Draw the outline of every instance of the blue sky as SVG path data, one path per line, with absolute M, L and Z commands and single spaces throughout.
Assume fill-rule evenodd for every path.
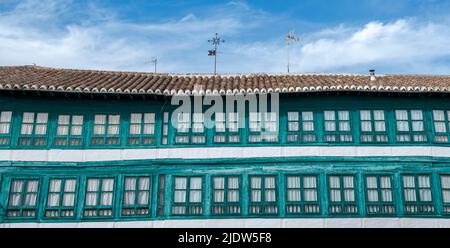
M 186 0 L 182 1 L 168 0 L 164 1 L 148 0 L 123 1 L 113 0 L 0 0 L 0 65 L 10 65 L 35 64 L 43 66 L 70 68 L 116 70 L 151 71 L 153 67 L 149 62 L 152 57 L 157 57 L 160 72 L 195 73 L 207 73 L 213 70 L 212 58 L 207 56 L 207 50 L 211 48 L 207 41 L 216 31 L 227 41 L 222 45 L 218 60 L 219 73 L 286 73 L 286 49 L 283 36 L 292 29 L 303 38 L 300 42 L 291 46 L 292 71 L 296 73 L 324 72 L 329 73 L 367 73 L 368 69 L 375 68 L 379 73 L 438 74 L 450 74 L 450 0 L 369 0 L 365 1 L 349 0 L 290 0 L 280 1 L 234 0 L 226 1 Z

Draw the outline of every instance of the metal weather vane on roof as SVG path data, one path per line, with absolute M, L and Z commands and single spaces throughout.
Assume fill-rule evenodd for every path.
M 218 47 L 220 44 L 225 42 L 225 40 L 224 40 L 218 36 L 218 33 L 215 33 L 215 36 L 207 41 L 215 46 L 213 50 L 208 50 L 208 56 L 214 56 L 214 74 L 216 74 L 217 70 L 217 53 Z

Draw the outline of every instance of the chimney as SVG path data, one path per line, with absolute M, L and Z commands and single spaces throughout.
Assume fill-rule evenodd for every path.
M 374 69 L 370 69 L 369 72 L 370 76 L 370 80 L 373 81 L 377 80 L 376 79 L 375 74 L 375 70 Z

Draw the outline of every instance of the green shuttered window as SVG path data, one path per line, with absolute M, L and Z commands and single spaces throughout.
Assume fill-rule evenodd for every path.
M 397 132 L 396 138 L 398 142 L 416 142 L 420 143 L 427 142 L 427 136 L 425 130 L 424 114 L 422 110 L 396 110 L 395 112 Z
M 332 143 L 339 142 L 345 143 L 352 142 L 353 138 L 351 130 L 350 113 L 349 111 L 324 111 L 324 141 L 328 143 Z
M 83 121 L 84 119 L 82 115 L 58 115 L 57 124 L 56 136 L 54 139 L 54 146 L 81 146 L 83 143 Z
M 450 135 L 450 122 L 449 124 L 450 116 L 450 111 L 438 110 L 433 110 L 433 114 L 434 140 L 437 143 L 448 143 L 450 140 L 449 141 Z
M 49 179 L 49 188 L 48 188 L 46 205 L 45 216 L 47 218 L 73 218 L 75 215 L 75 209 L 77 186 L 77 179 L 72 178 L 62 179 L 57 178 Z
M 150 200 L 151 190 L 150 192 L 151 178 L 147 176 L 132 177 L 126 176 L 124 181 L 124 185 L 122 205 L 122 216 L 148 216 L 150 213 Z
M 405 214 L 415 215 L 416 214 L 431 214 L 435 212 L 435 208 L 433 198 L 431 187 L 431 175 L 403 175 L 402 178 L 403 193 L 404 203 L 404 210 Z
M 10 143 L 11 128 L 12 116 L 12 112 L 10 111 L 1 111 L 0 114 L 0 146 L 3 146 L 11 144 Z
M 329 205 L 329 213 L 332 215 L 339 215 L 358 214 L 358 208 L 355 187 L 356 179 L 354 175 L 328 175 L 328 181 Z
M 360 141 L 363 143 L 384 143 L 388 142 L 388 138 L 386 121 L 385 112 L 382 110 L 361 110 L 360 113 Z
M 254 215 L 273 215 L 278 213 L 277 192 L 277 177 L 270 175 L 265 175 L 263 176 L 250 176 L 250 195 L 249 210 L 249 214 Z
M 390 215 L 395 214 L 395 203 L 393 197 L 393 192 L 392 175 L 369 175 L 365 177 L 366 197 L 366 210 L 367 214 L 372 215 Z
M 288 175 L 285 182 L 286 186 L 286 214 L 319 214 L 321 210 L 319 200 L 318 176 L 314 175 Z
M 132 113 L 130 117 L 130 123 L 128 141 L 128 145 L 155 145 L 155 128 L 156 118 L 154 113 Z
M 94 124 L 91 141 L 91 145 L 120 145 L 120 115 L 113 115 L 94 115 Z
M 302 142 L 306 143 L 311 142 L 316 142 L 317 137 L 315 132 L 316 130 L 314 119 L 314 113 L 309 111 L 303 112 L 287 112 L 288 117 L 287 138 L 288 143 L 293 143 Z
M 38 204 L 38 199 L 40 183 L 38 179 L 31 178 L 29 179 L 14 179 L 11 181 L 9 197 L 6 212 L 6 216 L 9 218 L 20 218 L 18 217 L 27 218 L 32 218 L 36 217 L 36 215 Z
M 22 122 L 18 144 L 20 146 L 47 146 L 48 113 L 42 113 L 24 112 L 22 118 Z
M 199 176 L 182 177 L 176 176 L 178 177 L 174 177 L 174 183 L 172 211 L 172 215 L 203 215 L 203 203 L 202 205 L 203 197 L 203 178 Z
M 212 178 L 213 184 L 212 182 L 213 189 L 211 213 L 214 215 L 239 215 L 241 212 L 241 207 L 240 184 L 240 177 L 236 176 L 217 176 Z
M 113 213 L 114 192 L 115 182 L 114 178 L 88 178 L 87 180 L 85 197 L 84 212 L 84 217 L 112 217 Z

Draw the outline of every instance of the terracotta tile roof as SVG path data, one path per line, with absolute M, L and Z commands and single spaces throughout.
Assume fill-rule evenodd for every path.
M 0 90 L 24 90 L 66 92 L 95 93 L 138 94 L 172 95 L 179 94 L 223 94 L 246 93 L 292 92 L 354 91 L 389 92 L 435 92 L 450 93 L 450 76 L 416 75 L 378 75 L 371 79 L 370 75 L 329 75 L 325 74 L 279 75 L 256 74 L 244 75 L 220 75 L 184 74 L 162 74 L 131 72 L 97 71 L 89 70 L 58 69 L 34 66 L 5 66 L 0 68 Z

